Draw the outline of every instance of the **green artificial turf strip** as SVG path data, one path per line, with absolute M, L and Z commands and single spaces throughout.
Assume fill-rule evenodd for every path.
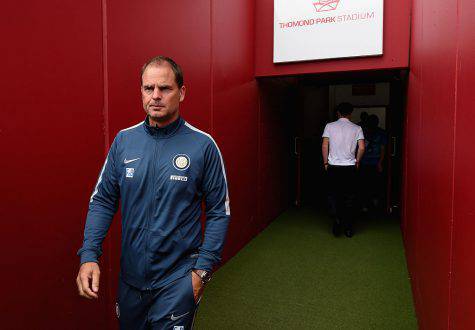
M 340 237 L 335 239 L 330 233 L 330 217 L 308 210 L 289 210 L 277 219 L 217 272 L 207 287 L 196 318 L 195 329 L 392 329 L 418 329 L 414 312 L 399 223 L 393 219 L 378 219 L 368 220 L 358 226 L 358 230 L 353 238 Z

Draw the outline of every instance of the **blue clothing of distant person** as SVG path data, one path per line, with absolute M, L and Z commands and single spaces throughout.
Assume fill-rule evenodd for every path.
M 376 166 L 381 160 L 382 154 L 384 153 L 387 142 L 387 136 L 385 131 L 378 127 L 372 132 L 366 131 L 365 134 L 365 153 L 361 161 L 361 164 L 366 165 L 371 165 Z
M 365 153 L 361 160 L 361 164 L 359 185 L 361 193 L 360 196 L 363 211 L 370 209 L 368 207 L 379 208 L 384 197 L 384 176 L 383 176 L 386 147 L 388 141 L 387 136 L 385 131 L 379 127 L 379 118 L 373 114 L 368 117 L 365 133 Z

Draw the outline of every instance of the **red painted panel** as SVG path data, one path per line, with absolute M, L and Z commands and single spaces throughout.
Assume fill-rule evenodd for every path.
M 329 72 L 399 68 L 409 67 L 410 13 L 411 0 L 395 1 L 385 1 L 384 4 L 385 17 L 384 22 L 384 33 L 383 56 L 346 59 L 302 62 L 298 63 L 278 64 L 273 64 L 273 6 L 274 0 L 258 0 L 256 4 L 256 62 L 255 71 L 257 76 L 289 75 L 310 73 Z
M 421 74 L 423 61 L 420 55 L 419 45 L 422 45 L 422 24 L 423 10 L 420 8 L 421 2 L 413 1 L 412 20 L 411 51 L 410 58 L 411 65 L 407 98 L 407 108 L 405 121 L 404 160 L 404 192 L 403 216 L 404 238 L 408 268 L 412 284 L 412 289 L 416 312 L 419 320 L 419 324 L 422 325 L 425 319 L 420 297 L 418 271 L 417 265 L 418 257 L 418 236 L 420 232 L 420 172 L 423 167 L 418 156 L 420 149 L 421 116 L 422 112 L 421 108 L 422 94 Z
M 144 119 L 145 114 L 142 108 L 140 97 L 140 69 L 147 60 L 158 55 L 163 55 L 171 57 L 182 66 L 184 72 L 185 84 L 188 88 L 185 100 L 181 108 L 181 113 L 187 121 L 203 130 L 209 130 L 211 117 L 210 102 L 210 8 L 209 0 L 199 0 L 192 3 L 179 2 L 169 2 L 165 5 L 161 2 L 149 0 L 130 5 L 130 1 L 122 0 L 107 1 L 108 40 L 109 104 L 111 136 L 115 135 L 118 130 L 135 124 Z
M 103 160 L 104 151 L 103 118 L 102 39 L 101 2 L 55 1 L 29 1 L 2 3 L 2 17 L 0 27 L 2 43 L 0 93 L 3 114 L 0 125 L 2 160 L 1 218 L 2 230 L 0 265 L 3 288 L 0 310 L 2 317 L 1 328 L 6 329 L 64 329 L 74 327 L 105 328 L 105 302 L 86 303 L 78 297 L 75 282 L 79 262 L 75 254 L 81 244 L 84 221 L 89 199 Z
M 451 3 L 444 1 L 436 1 L 430 0 L 430 7 L 425 7 L 423 19 L 423 37 L 421 49 L 421 55 L 424 61 L 422 72 L 423 95 L 422 100 L 422 119 L 419 156 L 422 166 L 420 200 L 421 209 L 420 224 L 421 229 L 418 238 L 418 260 L 420 288 L 421 296 L 427 318 L 423 324 L 425 329 L 445 329 L 448 324 L 450 256 L 451 250 L 451 229 L 453 196 L 452 187 L 453 174 L 452 170 L 453 162 L 453 129 L 455 102 L 454 96 L 455 84 L 455 65 L 456 43 L 453 37 L 457 33 L 453 22 L 456 18 L 456 7 Z
M 292 119 L 295 114 L 295 105 L 289 103 L 295 98 L 290 94 L 291 86 L 270 81 L 259 81 L 260 100 L 259 113 L 259 162 L 258 166 L 259 178 L 259 185 L 258 196 L 259 200 L 260 228 L 262 230 L 276 217 L 288 207 L 290 200 L 290 195 L 294 192 L 290 189 L 293 186 L 294 174 L 291 169 L 293 159 L 291 157 L 293 150 L 293 132 L 294 128 Z
M 420 325 L 422 329 L 444 329 L 448 327 L 450 300 L 451 236 L 453 192 L 452 188 L 453 174 L 455 87 L 456 41 L 453 37 L 456 33 L 457 7 L 446 1 L 421 0 L 415 2 L 413 13 L 413 42 L 411 50 L 411 71 L 409 83 L 409 95 L 407 111 L 408 120 L 406 130 L 406 188 L 405 222 L 406 226 L 405 239 L 410 270 L 413 280 L 413 286 Z
M 458 34 L 459 61 L 457 67 L 457 102 L 455 148 L 454 215 L 454 238 L 453 265 L 453 275 L 451 316 L 451 329 L 470 329 L 475 327 L 475 285 L 473 280 L 475 276 L 475 267 L 473 261 L 475 253 L 475 178 L 473 174 L 473 164 L 475 164 L 475 155 L 473 146 L 475 121 L 475 94 L 472 89 L 475 84 L 475 40 L 473 32 L 475 28 L 473 17 L 475 13 L 475 5 L 474 1 L 459 0 L 459 29 Z
M 257 88 L 254 78 L 254 52 L 253 45 L 254 27 L 254 1 L 250 0 L 238 1 L 211 1 L 212 27 L 212 101 L 213 105 L 212 122 L 212 133 L 219 145 L 226 161 L 228 182 L 230 186 L 230 192 L 232 216 L 225 249 L 223 256 L 225 260 L 237 253 L 246 243 L 260 231 L 257 225 L 259 221 L 257 211 L 257 185 L 259 174 L 257 170 L 258 158 L 258 103 Z
M 418 243 L 417 236 L 420 232 L 420 223 L 419 219 L 420 209 L 420 174 L 421 164 L 418 157 L 420 124 L 420 112 L 421 114 L 420 103 L 421 94 L 419 91 L 417 81 L 411 76 L 411 84 L 408 93 L 408 100 L 405 127 L 404 154 L 404 192 L 403 215 L 403 232 L 406 251 L 406 256 L 408 268 L 412 282 L 412 289 L 417 315 L 421 318 L 423 310 L 419 305 L 419 282 L 417 269 L 418 253 Z

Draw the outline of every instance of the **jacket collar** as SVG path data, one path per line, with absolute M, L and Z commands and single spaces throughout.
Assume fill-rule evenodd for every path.
M 154 127 L 149 124 L 149 116 L 147 116 L 144 121 L 143 127 L 144 126 L 146 132 L 153 136 L 157 138 L 167 138 L 175 134 L 182 125 L 184 121 L 181 117 L 178 117 L 178 119 L 164 127 Z

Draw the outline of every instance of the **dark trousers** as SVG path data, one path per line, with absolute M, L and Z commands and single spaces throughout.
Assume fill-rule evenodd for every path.
M 360 204 L 364 207 L 370 208 L 371 207 L 375 208 L 378 206 L 380 207 L 384 200 L 385 195 L 384 190 L 384 177 L 383 173 L 378 172 L 377 165 L 366 165 L 362 164 L 359 170 L 359 177 L 360 179 L 359 184 L 360 190 L 359 194 Z
M 118 301 L 116 307 L 116 312 L 118 317 L 121 330 L 148 330 L 161 329 L 188 330 L 193 329 L 193 323 L 197 308 L 194 298 L 191 271 L 186 275 L 178 279 L 162 288 L 149 291 L 141 291 L 131 286 L 119 279 Z
M 355 216 L 355 200 L 357 179 L 356 166 L 336 166 L 330 165 L 327 172 L 328 174 L 329 198 L 330 204 L 336 217 L 344 229 L 352 229 Z

